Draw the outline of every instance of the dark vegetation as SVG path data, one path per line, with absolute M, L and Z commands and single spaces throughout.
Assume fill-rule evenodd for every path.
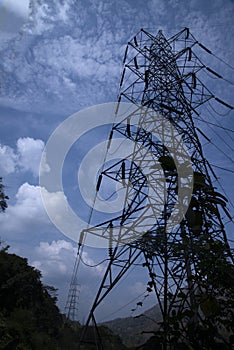
M 14 254 L 9 254 L 8 247 L 2 247 L 0 251 L 0 350 L 7 350 L 72 350 L 77 348 L 82 329 L 79 323 L 70 322 L 60 313 L 56 305 L 56 290 L 52 287 L 43 285 L 41 281 L 41 273 L 34 268 L 28 265 L 27 260 Z M 119 337 L 113 334 L 107 327 L 101 326 L 99 331 L 103 339 L 103 344 L 109 350 L 126 350 Z M 92 350 L 97 348 L 91 343 L 94 341 L 93 330 L 90 328 L 90 335 L 87 340 L 87 344 L 83 345 L 82 350 Z
M 5 210 L 7 207 L 7 200 L 9 199 L 7 195 L 5 195 L 4 189 L 4 185 L 2 183 L 2 179 L 0 176 L 0 213 L 1 211 L 5 211 Z
M 56 305 L 56 290 L 52 287 L 43 285 L 41 281 L 41 273 L 33 267 L 29 266 L 27 260 L 16 255 L 8 253 L 8 246 L 4 247 L 0 241 L 0 350 L 77 350 L 83 327 L 77 322 L 68 321 L 59 311 Z M 229 350 L 233 349 L 234 339 L 233 331 L 234 319 L 234 271 L 233 266 L 223 254 L 224 248 L 221 242 L 210 239 L 204 240 L 210 244 L 204 246 L 201 236 L 201 241 L 197 240 L 194 247 L 200 254 L 198 263 L 201 276 L 207 276 L 200 281 L 200 293 L 194 295 L 194 310 L 184 310 L 180 313 L 174 310 L 168 319 L 167 323 L 173 350 Z M 103 346 L 105 350 L 125 350 L 129 349 L 150 350 L 162 350 L 165 335 L 162 330 L 160 317 L 157 307 L 136 318 L 118 319 L 99 326 L 99 332 L 101 336 Z M 82 345 L 81 350 L 96 350 L 94 331 L 90 326 L 86 335 L 86 343 Z M 0 177 L 0 211 L 4 212 L 7 207 L 7 197 L 4 192 L 4 187 Z M 203 319 L 203 323 L 194 321 L 199 313 Z
M 0 345 L 0 349 L 41 349 L 46 347 L 48 349 L 54 349 L 57 340 L 59 336 L 59 331 L 62 325 L 62 318 L 55 304 L 56 297 L 51 295 L 56 291 L 51 287 L 43 286 L 40 280 L 41 275 L 39 271 L 28 265 L 27 260 L 20 257 L 14 254 L 8 254 L 7 247 L 1 249 L 0 254 Z
M 68 321 L 60 312 L 56 304 L 57 299 L 56 294 L 56 289 L 50 286 L 45 286 L 41 281 L 41 272 L 28 264 L 27 259 L 8 253 L 9 246 L 4 246 L 0 240 L 0 350 L 77 350 L 80 337 L 82 330 L 82 326 L 77 322 Z M 122 343 L 119 337 L 115 335 L 105 326 L 101 326 L 99 331 L 103 339 L 103 345 L 109 350 L 123 350 L 127 349 Z M 7 207 L 8 196 L 4 193 L 4 186 L 0 177 L 0 212 L 4 212 Z M 94 338 L 92 329 L 90 329 L 90 334 L 87 340 L 87 344 L 82 346 L 82 350 L 92 350 L 97 348 L 93 344 Z
M 0 350 L 58 350 L 62 349 L 69 350 L 77 349 L 82 330 L 82 326 L 78 323 L 68 321 L 59 311 L 56 305 L 56 290 L 52 287 L 43 285 L 41 281 L 41 272 L 28 265 L 27 259 L 8 253 L 8 247 L 2 247 L 0 251 Z M 231 344 L 233 340 L 232 332 L 233 320 L 233 313 L 229 313 L 233 306 L 233 294 L 226 295 L 231 292 L 233 282 L 228 266 L 223 272 L 223 278 L 218 282 L 222 284 L 222 300 L 220 300 L 220 291 L 217 298 L 204 294 L 199 302 L 207 320 L 206 327 L 194 329 L 187 327 L 189 347 L 183 343 L 172 349 L 212 349 L 232 349 Z M 159 310 L 155 307 L 144 314 L 134 318 L 118 319 L 99 326 L 99 330 L 104 348 L 110 350 L 123 350 L 132 349 L 153 350 L 162 349 L 161 337 L 158 326 L 155 321 L 160 322 Z M 95 339 L 92 327 L 89 327 L 86 338 L 87 343 L 81 346 L 81 350 L 96 350 L 94 343 Z M 175 314 L 171 324 L 171 334 L 176 337 L 177 325 L 178 321 Z M 224 328 L 223 339 L 217 337 L 215 323 Z

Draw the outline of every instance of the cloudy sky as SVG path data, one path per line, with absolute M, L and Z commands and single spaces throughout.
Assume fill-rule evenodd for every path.
M 42 204 L 38 175 L 40 159 L 44 147 L 49 137 L 56 127 L 70 115 L 82 109 L 97 104 L 116 101 L 124 51 L 127 43 L 141 28 L 145 28 L 155 35 L 160 28 L 167 37 L 175 34 L 184 27 L 189 27 L 194 36 L 216 55 L 209 55 L 202 53 L 207 65 L 222 75 L 227 80 L 221 80 L 209 75 L 205 77 L 213 93 L 233 105 L 233 83 L 234 23 L 233 25 L 234 0 L 98 0 L 20 0 L 0 0 L 0 118 L 1 122 L 0 137 L 0 172 L 10 198 L 8 210 L 0 216 L 0 239 L 11 245 L 11 251 L 27 257 L 30 263 L 42 271 L 44 282 L 59 288 L 59 307 L 63 310 L 76 252 L 76 244 L 57 230 L 50 221 Z M 234 114 L 226 109 L 211 105 L 203 109 L 203 122 L 199 122 L 199 128 L 208 135 L 212 143 L 201 137 L 205 153 L 212 164 L 216 165 L 215 172 L 223 189 L 229 196 L 230 215 L 234 215 L 232 183 L 233 159 Z M 98 314 L 100 320 L 129 314 L 136 301 L 142 300 L 144 296 L 146 278 L 143 271 L 135 269 L 113 294 L 115 303 L 108 298 Z M 87 309 L 105 267 L 87 268 L 83 264 L 80 268 L 79 281 L 81 285 L 80 304 L 80 320 L 85 317 Z M 92 248 L 85 248 L 83 260 L 88 264 L 94 264 L 102 258 L 103 252 Z M 134 299 L 135 300 L 117 313 L 114 311 Z M 145 303 L 146 308 L 153 302 L 150 296 Z M 229 235 L 233 232 L 229 223 L 227 229 Z M 68 170 L 73 172 L 78 164 Z

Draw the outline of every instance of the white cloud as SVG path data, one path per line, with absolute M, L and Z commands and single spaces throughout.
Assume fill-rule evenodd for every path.
M 35 234 L 39 234 L 44 229 L 49 226 L 49 220 L 45 211 L 41 198 L 40 191 L 40 187 L 31 185 L 27 183 L 20 186 L 16 195 L 16 200 L 15 204 L 9 206 L 7 210 L 4 214 L 0 216 L 1 231 L 5 234 L 9 234 L 9 237 L 15 237 L 25 239 L 25 233 L 28 237 L 28 233 Z
M 42 152 L 44 148 L 44 143 L 42 140 L 30 138 L 29 136 L 25 138 L 19 138 L 17 141 L 16 150 L 6 145 L 0 145 L 0 171 L 1 175 L 6 175 L 18 171 L 22 172 L 29 171 L 35 176 L 38 176 L 39 172 L 39 168 Z M 45 163 L 45 171 L 49 171 L 48 170 Z
M 3 145 L 0 144 L 0 172 L 1 176 L 5 176 L 6 175 L 14 172 L 15 170 L 17 158 L 16 154 L 15 154 L 13 149 L 11 147 Z
M 39 246 L 39 247 L 36 248 L 36 251 L 43 257 L 49 257 L 53 259 L 59 257 L 60 254 L 62 250 L 66 250 L 74 253 L 73 254 L 75 257 L 76 250 L 70 242 L 63 240 L 60 240 L 56 241 L 52 241 L 51 245 L 47 242 L 41 242 Z
M 52 241 L 51 244 L 48 242 L 41 242 L 35 249 L 36 260 L 32 261 L 32 265 L 39 269 L 44 277 L 54 280 L 58 280 L 64 278 L 64 276 L 71 276 L 72 268 L 76 254 L 76 249 L 71 243 L 64 240 L 59 240 L 57 241 Z
M 29 0 L 22 0 L 18 1 L 12 0 L 3 0 L 3 4 L 2 2 L 1 6 L 5 7 L 6 10 L 10 12 L 14 12 L 17 16 L 24 18 L 28 18 L 27 17 L 29 13 Z
M 70 0 L 64 2 L 55 0 L 39 1 L 34 0 L 32 4 L 31 16 L 24 35 L 21 39 L 21 44 L 9 46 L 3 53 L 4 71 L 12 69 L 12 63 L 9 57 L 14 55 L 13 69 L 3 83 L 2 103 L 11 104 L 20 109 L 29 110 L 59 112 L 69 114 L 83 107 L 116 99 L 122 59 L 124 48 L 130 38 L 143 26 L 153 28 L 152 32 L 156 34 L 158 29 L 166 29 L 166 34 L 173 35 L 184 26 L 191 26 L 195 36 L 204 43 L 213 43 L 213 47 L 221 46 L 224 54 L 229 50 L 229 61 L 232 62 L 230 44 L 233 34 L 233 27 L 228 30 L 219 30 L 226 21 L 232 22 L 231 16 L 233 4 L 226 2 L 225 6 L 218 0 L 208 6 L 204 1 L 192 1 L 185 5 L 183 1 L 148 0 L 143 7 L 137 2 L 132 6 L 131 1 L 121 0 L 116 4 L 114 0 L 98 2 L 92 1 L 87 5 L 81 2 Z M 224 51 L 225 47 L 230 49 Z
M 14 207 L 21 207 L 20 213 L 25 214 L 26 211 L 28 217 L 33 217 L 35 212 L 36 213 L 37 213 L 41 212 L 42 204 L 40 194 L 40 187 L 38 186 L 34 186 L 27 183 L 23 183 L 25 184 L 21 185 L 16 195 L 17 203 Z
M 47 162 L 46 155 L 47 154 L 43 153 L 42 154 L 40 162 L 40 174 L 43 175 L 46 173 L 47 173 L 51 170 L 50 167 Z
M 17 142 L 17 144 L 18 164 L 23 171 L 30 171 L 36 176 L 38 176 L 39 170 L 39 166 L 43 149 L 44 149 L 44 143 L 42 140 L 30 138 L 31 137 L 27 137 L 25 138 L 19 138 Z
M 22 35 L 8 45 L 0 48 L 2 59 L 0 63 L 1 81 L 1 102 L 6 106 L 37 112 L 42 111 L 49 129 L 54 121 L 48 118 L 47 112 L 68 114 L 86 106 L 116 99 L 121 67 L 121 61 L 127 41 L 142 27 L 152 28 L 152 33 L 156 34 L 158 29 L 166 29 L 166 34 L 173 35 L 184 26 L 189 26 L 197 39 L 227 61 L 232 63 L 233 45 L 233 2 L 218 0 L 213 1 L 193 0 L 189 2 L 175 0 L 147 0 L 142 7 L 141 1 L 121 0 L 95 1 L 83 2 L 71 0 L 62 1 L 54 0 L 33 0 L 30 20 Z M 0 216 L 0 230 L 15 238 L 19 235 L 30 237 L 34 233 L 39 234 L 48 228 L 52 230 L 40 198 L 40 187 L 24 183 L 17 192 L 15 204 L 11 204 L 6 212 Z M 74 262 L 76 249 L 67 241 L 55 241 L 51 243 L 43 242 L 32 253 L 35 266 L 42 270 L 49 284 L 53 284 L 53 278 L 57 280 L 57 286 L 63 288 L 66 279 L 68 287 Z M 20 138 L 15 149 L 4 145 L 0 147 L 0 174 L 10 174 L 16 171 L 38 173 L 39 155 L 42 149 L 43 141 L 27 138 Z M 131 287 L 117 293 L 111 304 L 112 311 L 127 301 L 127 296 L 131 298 L 144 291 L 145 286 L 137 276 Z M 83 290 L 93 298 L 96 290 L 92 281 L 101 274 L 102 265 L 95 269 L 81 270 L 79 277 Z M 19 23 L 13 23 L 14 13 L 21 11 L 20 7 L 28 1 L 18 1 L 8 0 L 9 5 L 14 4 L 14 11 L 9 10 L 11 20 L 7 26 L 1 21 L 0 28 L 17 31 L 22 22 L 22 15 Z M 55 210 L 59 213 L 62 193 L 57 193 L 51 200 Z M 83 260 L 92 265 L 93 259 L 84 251 Z M 213 69 L 217 63 L 214 57 L 207 55 Z M 232 96 L 231 90 L 223 89 L 223 94 Z M 215 86 L 219 81 L 212 79 Z
M 31 258 L 30 257 L 31 264 L 42 272 L 43 282 L 46 284 L 52 285 L 58 289 L 59 300 L 58 305 L 63 312 L 68 293 L 77 252 L 77 246 L 76 246 L 70 242 L 63 240 L 56 240 L 58 241 L 46 242 L 40 242 L 40 244 L 34 248 L 33 252 L 30 254 Z M 91 304 L 96 291 L 97 283 L 103 274 L 104 269 L 103 265 L 92 268 L 88 268 L 80 261 L 77 277 L 77 280 L 84 299 L 79 307 L 79 317 L 86 316 Z M 82 259 L 86 264 L 93 265 L 96 263 L 89 255 L 88 251 L 83 251 L 82 255 Z
M 35 1 L 31 1 L 31 11 L 30 18 L 34 25 L 29 27 L 29 31 L 37 35 L 52 29 L 57 25 L 69 24 L 69 19 L 68 12 L 73 1 L 67 0 L 62 2 L 60 1 L 55 1 L 51 0 L 42 2 L 37 0 L 33 0 Z
M 58 280 L 64 278 L 70 280 L 77 252 L 77 247 L 70 242 L 63 240 L 56 240 L 58 241 L 46 242 L 40 242 L 39 246 L 36 247 L 34 257 L 36 256 L 36 260 L 32 262 L 33 266 L 34 266 L 41 270 L 44 277 Z M 90 278 L 97 277 L 102 273 L 103 269 L 100 264 L 89 271 Z M 95 261 L 90 257 L 86 251 L 83 251 L 82 255 L 82 259 L 86 264 L 91 265 L 95 265 Z M 84 265 L 81 264 L 79 272 L 80 281 L 87 283 L 83 280 L 87 278 L 87 272 L 88 271 L 84 272 Z
M 62 311 L 64 311 L 75 261 L 77 254 L 77 245 L 68 241 L 62 239 L 60 240 L 54 240 L 50 242 L 42 241 L 28 253 L 30 264 L 42 272 L 43 283 L 54 286 L 58 289 L 58 297 L 59 295 L 58 305 Z M 143 301 L 143 307 L 135 312 L 144 310 L 152 306 L 155 302 L 155 295 L 150 295 L 146 300 L 143 295 L 146 295 L 147 278 L 143 277 L 141 282 L 139 272 L 136 276 L 133 272 L 129 281 L 129 278 L 111 291 L 109 296 L 101 304 L 97 311 L 98 320 L 108 319 L 110 315 L 118 309 L 122 309 L 114 316 L 123 317 L 129 314 L 131 309 L 136 307 L 137 301 Z M 100 261 L 107 257 L 107 250 L 95 250 L 84 247 L 82 254 L 82 260 L 79 265 L 77 273 L 77 281 L 80 292 L 80 300 L 77 300 L 78 304 L 78 316 L 80 320 L 86 318 L 98 289 L 101 279 L 104 275 L 106 263 L 93 267 L 89 267 L 83 264 L 94 266 Z M 117 268 L 112 271 L 114 276 L 117 272 Z M 126 303 L 126 307 L 122 308 Z
M 142 281 L 136 281 L 134 284 L 129 287 L 130 294 L 133 296 L 136 296 L 141 294 L 142 293 L 146 292 L 146 284 L 141 282 Z
M 0 43 L 2 48 L 9 42 L 18 36 L 29 16 L 29 0 L 22 0 L 18 1 L 12 0 L 2 0 L 0 3 Z

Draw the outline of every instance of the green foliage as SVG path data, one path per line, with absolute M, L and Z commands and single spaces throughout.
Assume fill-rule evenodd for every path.
M 7 201 L 9 198 L 9 197 L 5 195 L 4 190 L 4 185 L 2 183 L 2 179 L 0 176 L 0 213 L 1 211 L 5 211 L 5 210 L 7 207 Z
M 27 260 L 20 257 L 14 254 L 9 254 L 6 247 L 0 251 L 0 310 L 1 314 L 0 332 L 5 335 L 1 338 L 0 349 L 40 349 L 44 348 L 49 349 L 56 349 L 56 339 L 59 334 L 60 328 L 62 324 L 62 318 L 55 303 L 56 299 L 50 296 L 48 289 L 42 283 L 40 279 L 41 275 L 39 271 L 28 265 Z
M 152 262 L 156 252 L 163 255 L 168 251 L 175 262 L 172 270 L 174 278 L 180 277 L 181 272 L 187 268 L 184 257 L 191 268 L 187 273 L 187 286 L 175 296 L 177 303 L 185 306 L 176 310 L 170 310 L 170 314 L 164 318 L 164 322 L 158 323 L 160 327 L 157 331 L 152 332 L 153 336 L 141 349 L 161 348 L 166 343 L 170 343 L 170 350 L 183 349 L 193 350 L 198 349 L 210 350 L 219 349 L 232 349 L 234 337 L 234 268 L 228 244 L 219 239 L 220 232 L 213 224 L 215 217 L 219 218 L 218 204 L 225 208 L 227 199 L 206 184 L 204 176 L 199 173 L 194 173 L 194 193 L 188 210 L 185 216 L 185 225 L 188 229 L 181 233 L 182 242 L 169 242 L 162 228 L 157 228 L 157 236 L 150 240 L 153 250 L 147 252 L 147 260 Z M 149 293 L 152 288 L 151 280 L 147 286 Z M 169 300 L 174 297 L 167 295 Z M 142 266 L 148 266 L 148 261 Z M 191 304 L 186 306 L 187 300 Z M 145 235 L 145 240 L 150 239 Z M 217 229 L 217 234 L 213 229 Z
M 43 285 L 41 281 L 41 273 L 33 267 L 29 266 L 27 260 L 16 255 L 8 253 L 8 247 L 0 249 L 0 350 L 39 350 L 43 349 L 50 350 L 76 350 L 81 336 L 82 328 L 77 322 L 71 322 L 65 319 L 60 313 L 56 305 L 56 289 L 52 287 Z M 105 347 L 109 350 L 124 350 L 126 349 L 118 337 L 113 335 L 106 327 L 100 327 L 100 331 Z M 95 345 L 85 344 L 82 349 L 87 350 L 96 349 Z
M 104 326 L 102 326 L 98 328 L 101 336 L 104 348 L 104 349 L 113 350 L 126 350 L 127 348 L 123 345 L 121 340 L 119 336 L 118 335 L 114 335 L 111 330 Z
M 153 333 L 153 337 L 141 348 L 144 350 L 153 349 L 161 349 L 166 342 L 170 342 L 171 349 L 175 350 L 179 349 L 198 350 L 232 349 L 234 329 L 234 267 L 229 257 L 228 252 L 224 243 L 207 236 L 205 232 L 202 236 L 193 241 L 193 250 L 196 254 L 196 261 L 197 273 L 187 277 L 188 281 L 193 286 L 194 290 L 191 289 L 191 294 L 193 298 L 191 308 L 179 309 L 172 310 L 169 316 L 162 322 L 157 323 L 162 327 Z M 187 293 L 180 292 L 176 297 L 185 301 L 187 297 Z

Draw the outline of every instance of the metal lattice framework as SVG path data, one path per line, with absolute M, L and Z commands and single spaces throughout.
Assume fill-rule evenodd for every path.
M 180 336 L 188 341 L 185 329 L 189 325 L 195 328 L 205 322 L 205 316 L 197 305 L 197 297 L 214 287 L 211 273 L 215 276 L 215 263 L 222 259 L 234 263 L 226 235 L 220 212 L 229 216 L 226 207 L 226 198 L 215 190 L 211 182 L 215 175 L 204 155 L 193 120 L 193 114 L 199 115 L 198 108 L 212 98 L 229 109 L 233 107 L 213 95 L 203 83 L 200 74 L 204 69 L 215 75 L 219 74 L 204 65 L 195 53 L 194 47 L 198 46 L 209 53 L 208 49 L 196 40 L 187 27 L 186 28 L 167 40 L 160 30 L 155 37 L 143 29 L 128 43 L 124 57 L 124 67 L 120 82 L 120 92 L 118 102 L 130 102 L 136 105 L 150 108 L 168 120 L 178 132 L 188 150 L 192 164 L 194 185 L 190 204 L 180 223 L 167 232 L 166 228 L 175 205 L 178 194 L 178 171 L 169 151 L 160 140 L 155 139 L 148 130 L 157 122 L 143 113 L 140 115 L 138 127 L 132 126 L 131 115 L 125 117 L 124 122 L 113 124 L 108 143 L 118 134 L 141 145 L 155 156 L 155 169 L 159 161 L 166 181 L 166 186 L 158 191 L 164 196 L 164 209 L 154 217 L 154 207 L 157 203 L 152 204 L 152 216 L 155 221 L 151 228 L 147 228 L 144 236 L 119 247 L 112 235 L 113 227 L 124 227 L 133 219 L 144 216 L 144 204 L 148 194 L 146 178 L 143 174 L 147 161 L 152 168 L 152 160 L 143 159 L 141 151 L 135 149 L 131 156 L 132 162 L 122 159 L 103 168 L 97 183 L 98 192 L 106 179 L 124 184 L 127 180 L 131 185 L 126 192 L 125 206 L 119 216 L 86 230 L 83 234 L 97 234 L 99 231 L 109 239 L 109 261 L 85 326 L 81 342 L 85 342 L 85 334 L 92 321 L 97 332 L 97 349 L 104 349 L 96 326 L 95 311 L 108 294 L 141 255 L 144 260 L 144 265 L 149 273 L 148 291 L 154 291 L 162 314 L 162 321 L 158 328 L 162 338 L 163 349 L 172 349 L 174 327 L 173 318 L 176 314 L 179 321 L 176 327 L 181 330 Z M 208 253 L 210 258 L 206 265 L 201 266 Z M 67 309 L 75 309 L 68 300 Z M 161 176 L 156 170 L 154 177 Z M 72 288 L 69 296 L 72 301 Z M 215 251 L 215 245 L 221 248 Z M 152 177 L 151 181 L 158 180 Z
M 77 256 L 73 270 L 73 272 L 68 295 L 67 300 L 65 307 L 65 312 L 68 319 L 72 321 L 77 321 L 78 317 L 78 306 L 80 291 L 80 286 L 78 282 L 78 272 L 80 260 L 79 259 L 79 253 L 80 249 L 78 249 Z

